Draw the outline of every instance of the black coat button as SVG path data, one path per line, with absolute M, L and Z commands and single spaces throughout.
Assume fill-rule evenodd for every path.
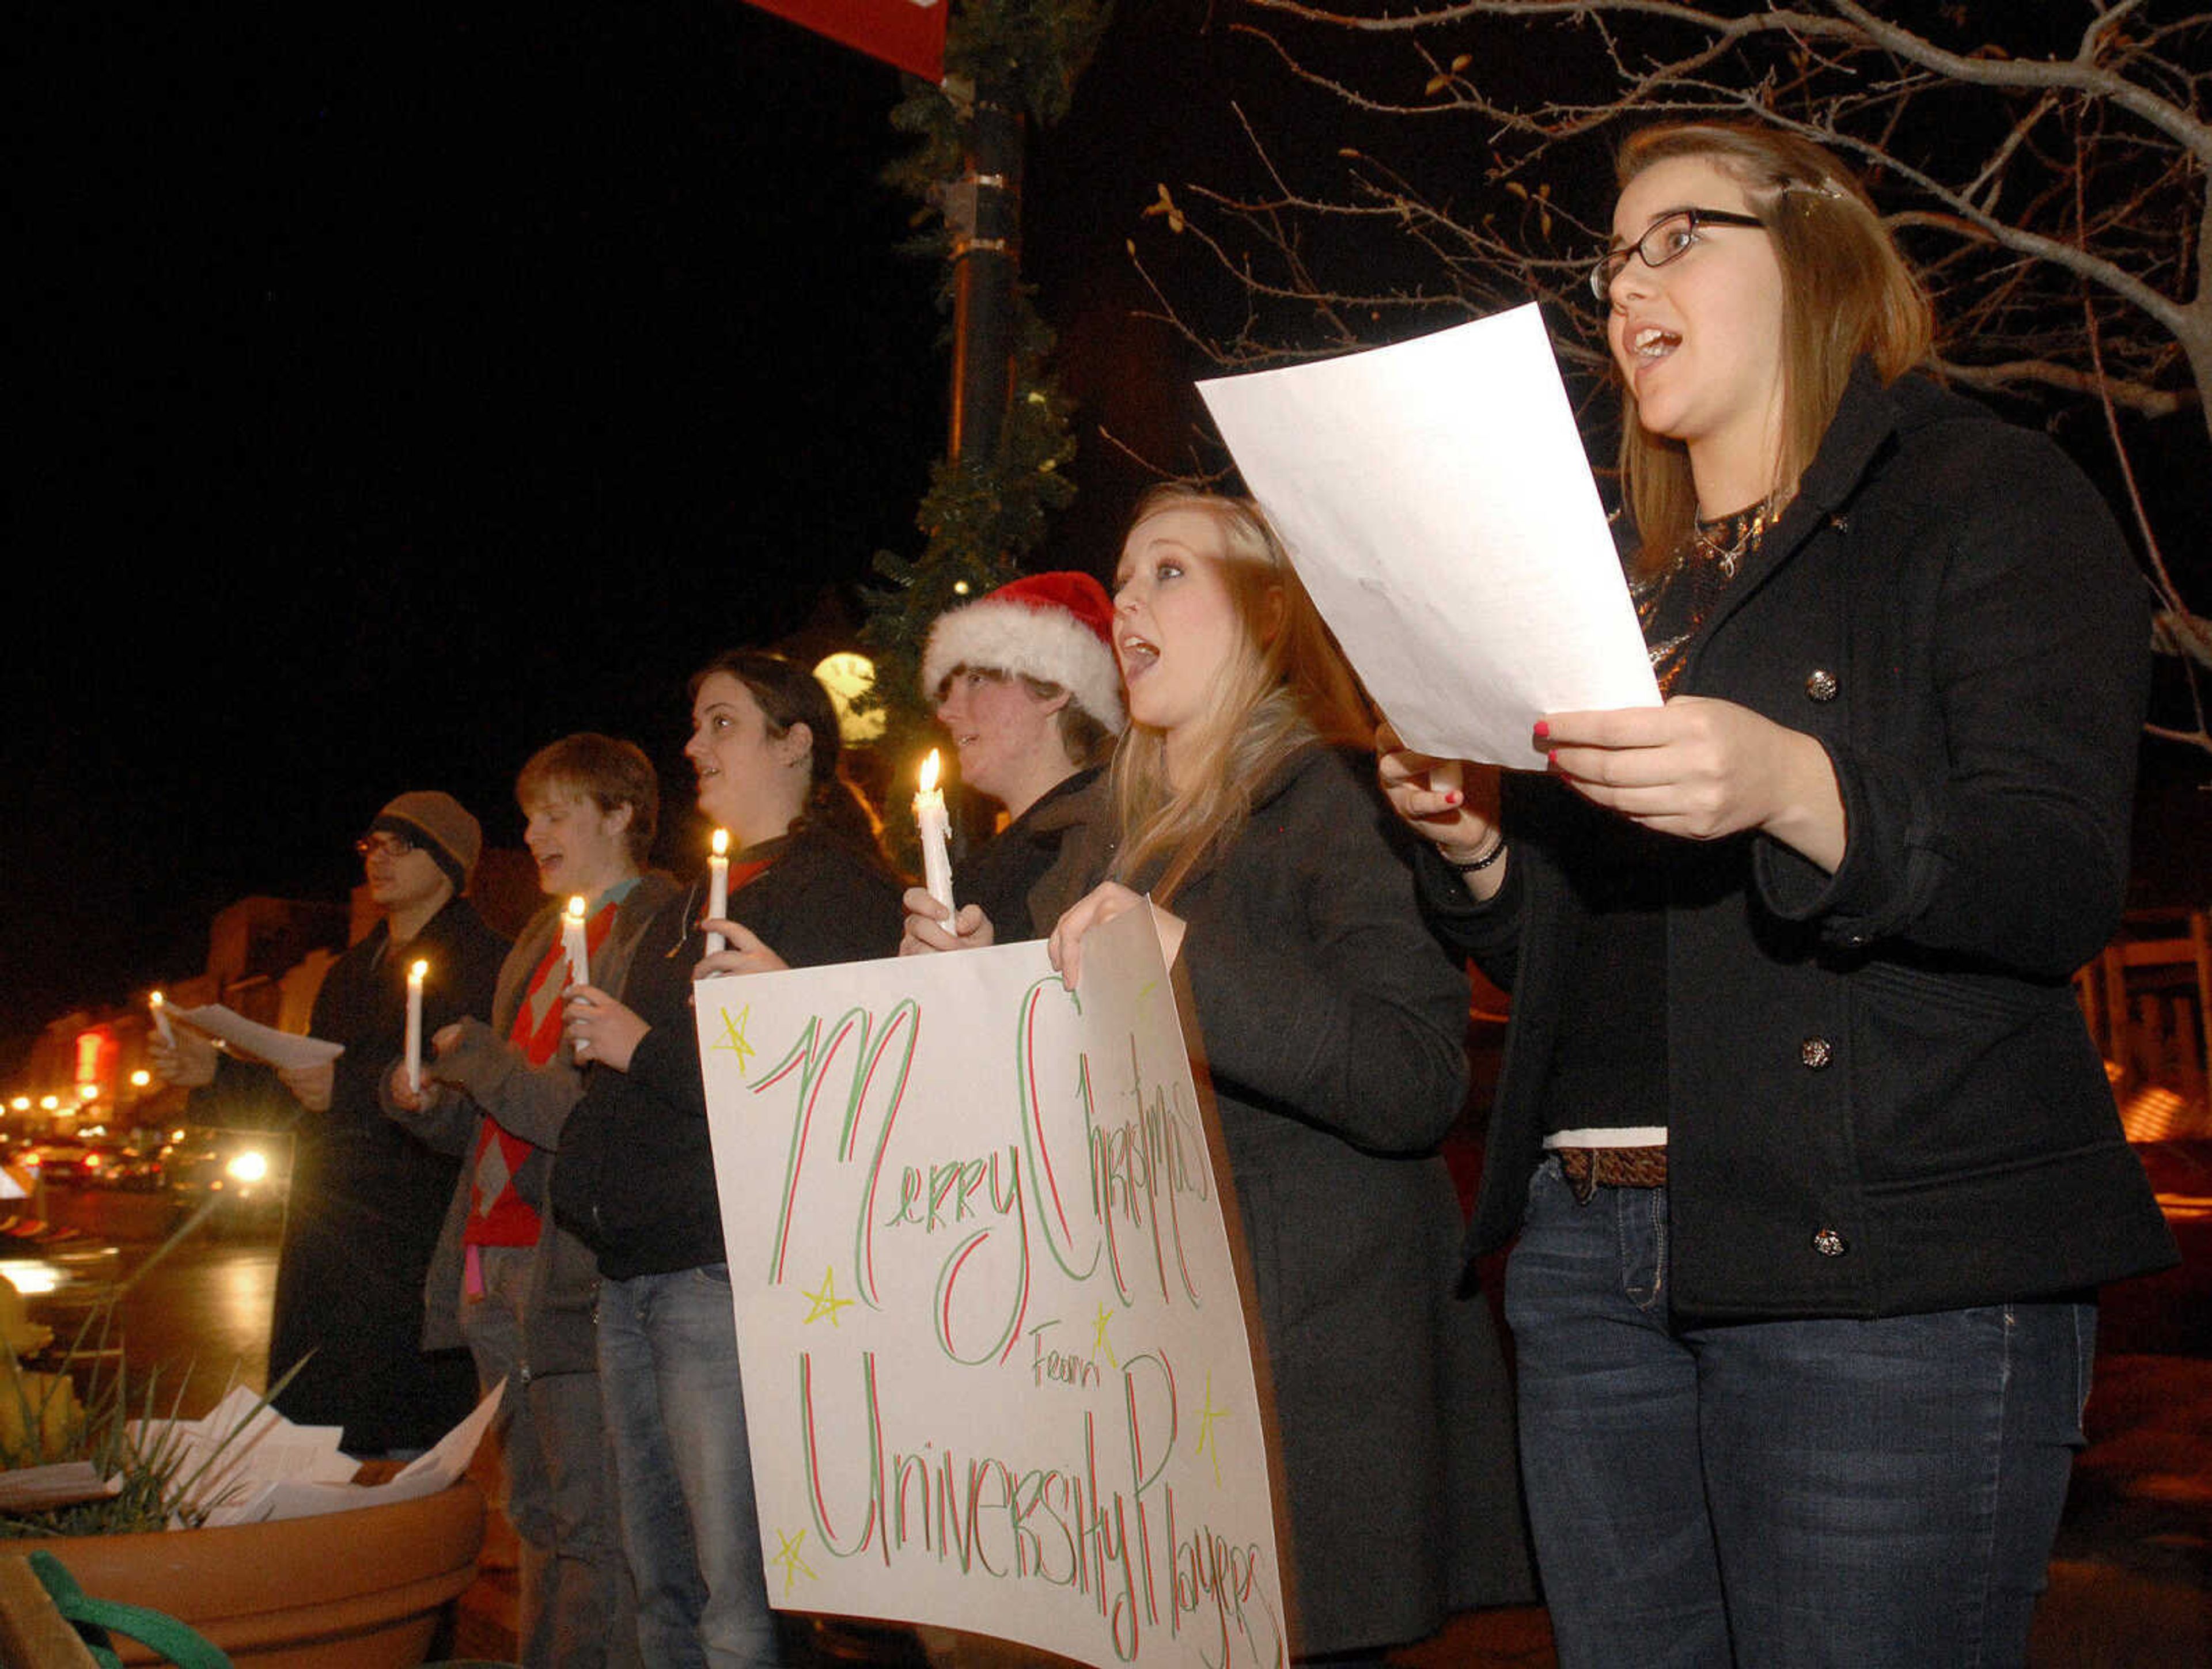
M 1824 1037 L 1814 1036 L 1804 1040 L 1801 1046 L 1801 1062 L 1806 1068 L 1815 1070 L 1825 1068 L 1831 1063 L 1833 1056 L 1832 1045 Z
M 1816 1231 L 1812 1238 L 1812 1247 L 1820 1255 L 1832 1258 L 1844 1255 L 1847 1249 L 1847 1245 L 1843 1236 L 1832 1229 L 1824 1227 Z
M 1813 701 L 1825 703 L 1834 700 L 1839 690 L 1839 683 L 1833 673 L 1825 669 L 1815 669 L 1806 677 L 1804 686 L 1806 695 Z

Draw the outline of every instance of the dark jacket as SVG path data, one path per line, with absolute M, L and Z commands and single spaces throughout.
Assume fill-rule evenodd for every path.
M 515 1177 L 518 1194 L 544 1213 L 564 1129 L 590 1077 L 609 1070 L 589 1063 L 580 1072 L 566 1036 L 550 1060 L 535 1068 L 507 1038 L 533 973 L 561 932 L 562 904 L 550 901 L 532 919 L 501 969 L 489 1020 L 470 1019 L 453 1047 L 438 1058 L 437 1071 L 445 1085 L 416 1114 L 384 1102 L 388 1114 L 462 1160 L 461 1174 L 450 1192 L 441 1235 L 423 1284 L 425 1347 L 464 1342 L 459 1320 L 465 1253 L 464 1235 L 473 1193 L 470 1172 L 483 1123 L 489 1118 L 536 1147 Z M 596 1371 L 596 1265 L 588 1249 L 546 1217 L 536 1250 L 522 1324 L 521 1367 L 527 1376 Z M 656 872 L 644 875 L 617 907 L 607 936 L 591 958 L 592 983 L 626 1002 L 643 938 L 678 892 L 673 879 Z
M 1187 882 L 1168 907 L 1188 923 L 1181 950 L 1249 1254 L 1272 1379 L 1306 1653 L 1336 1651 L 1423 1636 L 1455 1608 L 1523 1599 L 1528 1593 L 1505 1378 L 1484 1305 L 1455 1301 L 1462 1215 L 1436 1145 L 1457 1118 L 1465 1087 L 1466 976 L 1422 926 L 1403 834 L 1373 789 L 1370 768 L 1317 746 L 1297 756 L 1258 796 L 1249 821 L 1226 850 Z M 1048 922 L 1103 876 L 1109 853 L 1097 828 L 1049 898 Z
M 331 1103 L 326 1114 L 306 1114 L 266 1065 L 224 1058 L 215 1082 L 192 1094 L 190 1116 L 204 1122 L 289 1127 L 295 1132 L 295 1156 L 272 1319 L 270 1359 L 272 1379 L 307 1359 L 275 1403 L 286 1417 L 301 1423 L 343 1425 L 347 1447 L 356 1454 L 428 1447 L 469 1411 L 476 1387 L 465 1356 L 427 1361 L 420 1352 L 422 1283 L 456 1174 L 457 1162 L 386 1121 L 379 1105 L 379 1086 L 404 1048 L 406 967 L 418 957 L 429 962 L 424 989 L 424 1034 L 487 1008 L 505 944 L 465 898 L 448 901 L 409 945 L 393 946 L 382 923 L 330 967 L 313 1005 L 312 1034 L 345 1047 L 335 1066 Z
M 1030 895 L 1054 867 L 1065 844 L 1101 814 L 1101 771 L 1094 767 L 1079 770 L 1050 790 L 992 838 L 958 857 L 955 865 L 957 901 L 978 904 L 993 925 L 994 943 L 1011 944 L 1044 936 L 1054 924 L 1031 920 Z
M 596 1253 L 600 1274 L 616 1281 L 726 1262 L 692 998 L 693 971 L 705 947 L 696 926 L 703 908 L 703 889 L 696 885 L 663 909 L 643 939 L 624 1000 L 650 1027 L 624 1072 L 594 1067 L 585 1095 L 567 1119 L 552 1201 L 561 1222 Z M 892 956 L 902 929 L 902 883 L 878 862 L 836 835 L 802 829 L 785 840 L 739 854 L 735 862 L 776 853 L 769 867 L 731 895 L 729 913 L 793 968 Z
M 1882 390 L 1863 366 L 1794 501 L 1717 608 L 1688 658 L 1677 693 L 1727 698 L 1820 740 L 1835 767 L 1850 832 L 1844 861 L 1832 877 L 1764 835 L 1717 841 L 1670 871 L 1666 962 L 1671 1256 L 1676 1312 L 1702 1318 L 1887 1315 L 2060 1294 L 2172 1262 L 2172 1247 L 2066 982 L 2117 925 L 2149 634 L 2144 588 L 2101 501 L 2057 447 L 1914 377 Z M 1432 853 L 1423 859 L 1423 894 L 1438 926 L 1515 996 L 1473 1248 L 1493 1248 L 1513 1234 L 1540 1145 L 1563 936 L 1574 924 L 1577 861 L 1555 782 L 1509 778 L 1510 873 L 1498 900 L 1479 907 Z

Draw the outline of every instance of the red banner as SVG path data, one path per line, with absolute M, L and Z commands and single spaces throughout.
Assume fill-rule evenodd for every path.
M 754 4 L 934 83 L 943 80 L 943 55 L 950 0 L 753 0 Z

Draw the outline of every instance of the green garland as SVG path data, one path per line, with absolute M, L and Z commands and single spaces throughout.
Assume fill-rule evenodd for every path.
M 997 457 L 937 462 L 915 519 L 927 541 L 918 559 L 879 550 L 873 567 L 885 585 L 864 589 L 870 616 L 860 633 L 878 669 L 874 689 L 861 704 L 885 713 L 882 749 L 902 762 L 930 746 L 931 714 L 919 688 L 920 665 L 930 625 L 942 611 L 1016 578 L 1044 537 L 1048 515 L 1071 502 L 1076 489 L 1067 472 L 1075 453 L 1072 406 L 1046 368 L 1054 335 L 1036 312 L 1031 288 L 1017 284 L 1013 301 L 1014 391 Z M 965 112 L 976 84 L 996 85 L 1030 120 L 1046 125 L 1061 117 L 1107 24 L 1108 0 L 963 0 L 949 20 L 944 88 L 912 79 L 891 123 L 915 143 L 884 176 L 920 203 L 907 252 L 942 262 L 939 307 L 950 319 L 953 289 L 951 239 L 939 207 L 941 191 L 963 172 Z M 913 844 L 907 796 L 894 790 L 889 807 L 893 842 L 902 849 Z

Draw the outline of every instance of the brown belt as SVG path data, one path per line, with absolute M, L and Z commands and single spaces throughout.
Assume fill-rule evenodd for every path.
M 1564 1148 L 1548 1150 L 1559 1158 L 1564 1176 L 1579 1203 L 1589 1204 L 1599 1185 L 1645 1188 L 1666 1187 L 1668 1179 L 1667 1147 L 1661 1145 L 1636 1147 Z

